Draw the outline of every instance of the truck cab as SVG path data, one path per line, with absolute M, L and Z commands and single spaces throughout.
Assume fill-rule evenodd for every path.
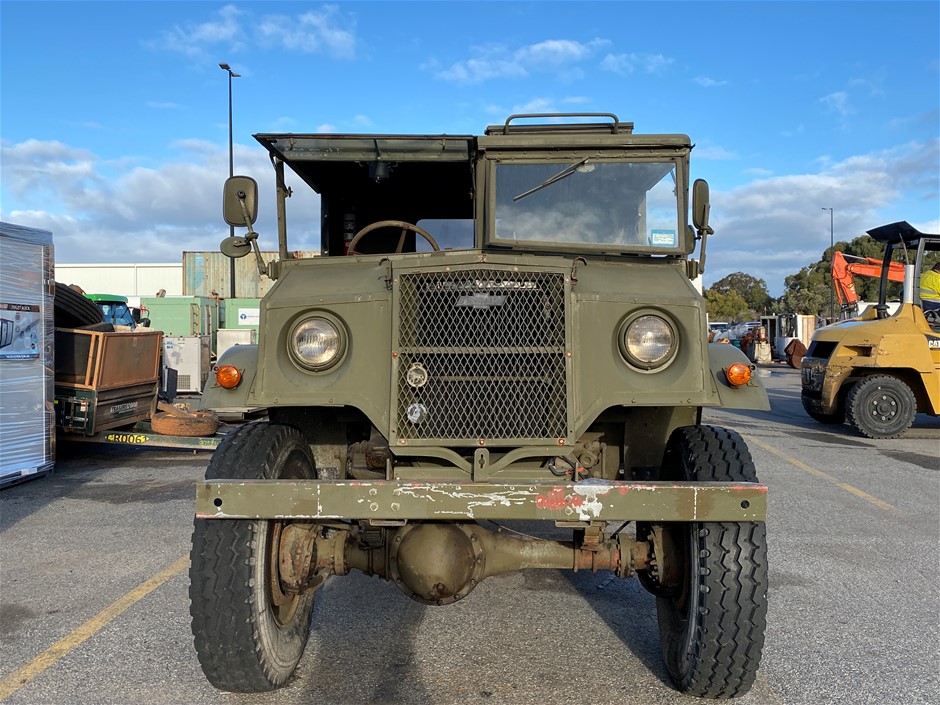
M 139 325 L 145 327 L 149 327 L 149 319 L 141 318 L 141 309 L 130 308 L 127 297 L 113 294 L 85 294 L 86 298 L 90 299 L 102 313 L 102 321 L 117 326 L 121 326 L 129 330 L 133 330 Z

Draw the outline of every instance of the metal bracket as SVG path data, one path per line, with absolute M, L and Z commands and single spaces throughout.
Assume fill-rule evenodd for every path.
M 578 281 L 577 274 L 577 268 L 579 262 L 584 264 L 584 266 L 587 266 L 587 262 L 585 258 L 578 256 L 573 261 L 570 276 L 570 280 L 573 287 Z
M 475 482 L 485 482 L 489 480 L 490 474 L 490 454 L 488 449 L 484 448 L 476 448 L 474 455 L 472 477 Z

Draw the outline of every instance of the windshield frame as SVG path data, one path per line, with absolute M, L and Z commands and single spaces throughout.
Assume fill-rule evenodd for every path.
M 687 159 L 681 154 L 649 151 L 642 155 L 634 153 L 626 155 L 622 152 L 612 153 L 599 150 L 587 154 L 582 150 L 576 152 L 562 150 L 542 153 L 528 151 L 524 154 L 491 152 L 485 155 L 485 177 L 487 181 L 483 241 L 484 245 L 523 251 L 575 252 L 581 254 L 641 254 L 674 257 L 686 257 L 690 252 L 688 229 L 688 185 Z M 496 176 L 497 168 L 502 165 L 549 164 L 555 167 L 555 176 L 578 164 L 592 164 L 631 163 L 654 163 L 671 164 L 675 175 L 676 205 L 676 247 L 667 247 L 632 244 L 572 242 L 499 238 L 497 228 L 497 199 Z M 550 189 L 565 178 L 549 179 L 550 183 L 535 184 L 531 193 Z M 519 195 L 513 192 L 509 198 Z

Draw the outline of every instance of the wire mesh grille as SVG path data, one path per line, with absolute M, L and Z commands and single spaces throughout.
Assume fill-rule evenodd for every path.
M 554 439 L 567 436 L 564 275 L 559 273 L 523 272 L 487 269 L 470 269 L 457 271 L 405 274 L 400 277 L 400 305 L 398 397 L 398 434 L 400 439 L 466 441 L 509 439 Z

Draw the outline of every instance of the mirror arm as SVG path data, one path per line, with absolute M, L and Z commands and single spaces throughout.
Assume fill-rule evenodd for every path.
M 697 233 L 697 239 L 700 239 L 699 264 L 699 271 L 703 274 L 705 270 L 706 250 L 707 236 L 715 233 L 711 227 L 706 225 L 705 227 L 698 230 Z
M 240 191 L 237 195 L 245 219 L 245 223 L 248 229 L 244 239 L 251 244 L 253 250 L 256 258 L 259 274 L 268 276 L 268 268 L 262 257 L 259 246 L 257 242 L 258 237 L 258 233 L 253 230 L 245 199 L 245 193 Z
M 256 239 L 258 235 L 253 229 L 246 202 L 246 195 L 244 191 L 239 191 L 237 195 L 248 232 L 245 236 L 246 240 Z
M 262 257 L 259 246 L 257 242 L 257 233 L 250 233 L 246 237 L 251 243 L 256 259 L 258 270 L 261 275 L 270 276 L 267 266 Z

